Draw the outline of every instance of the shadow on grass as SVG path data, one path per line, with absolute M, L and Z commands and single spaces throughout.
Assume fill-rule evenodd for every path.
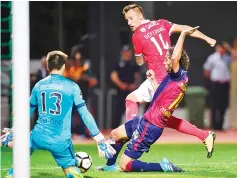
M 50 173 L 45 173 L 41 172 L 43 173 L 36 173 L 38 174 L 30 177 L 34 178 L 65 178 L 65 176 L 60 176 Z

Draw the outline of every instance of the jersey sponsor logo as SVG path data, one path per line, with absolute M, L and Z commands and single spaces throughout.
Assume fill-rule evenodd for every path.
M 144 27 L 140 29 L 141 32 L 145 32 L 146 31 L 146 27 L 145 29 Z
M 60 125 L 64 124 L 63 123 L 63 121 L 61 120 L 59 120 L 51 118 L 41 117 L 43 118 L 39 118 L 39 122 L 45 124 Z
M 158 25 L 160 24 L 156 21 L 152 21 L 148 24 L 144 26 L 148 29 L 148 30 L 154 26 Z

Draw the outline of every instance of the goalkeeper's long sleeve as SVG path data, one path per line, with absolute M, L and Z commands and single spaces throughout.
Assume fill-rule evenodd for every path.
M 85 104 L 86 103 L 81 103 L 83 104 L 77 105 L 77 109 L 84 123 L 90 132 L 92 137 L 93 137 L 99 134 L 100 132 L 94 119 L 90 112 L 88 110 Z
M 31 118 L 33 113 L 34 113 L 36 106 L 31 104 L 30 105 L 30 118 Z
M 90 112 L 89 112 L 87 108 L 84 100 L 83 99 L 82 93 L 78 85 L 75 82 L 73 90 L 74 89 L 73 95 L 74 99 L 74 103 L 84 123 L 89 130 L 91 134 L 92 138 L 93 137 L 99 134 L 100 132 L 97 126 L 93 117 Z

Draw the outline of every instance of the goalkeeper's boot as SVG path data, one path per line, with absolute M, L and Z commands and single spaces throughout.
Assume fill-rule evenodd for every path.
M 209 135 L 208 136 L 203 142 L 206 148 L 207 152 L 207 158 L 211 158 L 214 151 L 214 143 L 216 138 L 216 134 L 213 132 L 209 131 Z
M 112 164 L 114 165 L 106 166 L 108 165 L 102 166 L 98 166 L 96 169 L 100 171 L 112 172 L 117 171 L 117 169 L 116 164 Z
M 80 172 L 80 174 L 66 174 L 66 178 L 83 178 L 83 176 Z
M 67 178 L 83 178 L 83 176 L 79 168 L 75 167 L 71 167 L 64 169 L 64 170 L 66 177 Z
M 5 176 L 5 178 L 13 178 L 13 168 L 11 168 Z
M 160 164 L 162 169 L 163 169 L 164 172 L 184 172 L 182 169 L 176 166 L 174 166 L 170 161 L 169 162 L 167 158 L 163 158 Z

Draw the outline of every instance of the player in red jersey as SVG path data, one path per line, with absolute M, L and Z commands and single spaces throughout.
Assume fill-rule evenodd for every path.
M 175 24 L 163 19 L 153 21 L 145 20 L 143 11 L 141 7 L 136 4 L 126 6 L 123 10 L 123 13 L 130 27 L 133 32 L 132 40 L 134 47 L 135 55 L 137 64 L 141 65 L 146 62 L 149 70 L 153 70 L 155 75 L 156 83 L 160 84 L 166 75 L 167 73 L 163 64 L 164 59 L 167 52 L 171 44 L 170 39 L 170 35 L 174 33 L 183 31 L 183 30 L 191 28 L 190 26 L 182 25 Z M 205 145 L 208 153 L 207 157 L 210 158 L 211 157 L 210 153 L 213 148 L 214 144 L 213 139 L 213 132 L 204 131 L 199 129 L 185 120 L 178 118 L 172 115 L 167 124 L 167 127 L 171 128 L 186 134 L 195 136 L 199 138 Z M 146 79 L 140 86 L 140 87 L 128 95 L 126 99 L 126 120 L 129 120 L 134 117 L 138 115 L 138 107 L 137 103 L 150 102 L 153 96 L 155 91 L 150 80 Z M 207 42 L 212 47 L 215 45 L 216 41 L 197 30 L 189 36 L 199 38 Z
M 183 170 L 175 166 L 171 163 L 165 158 L 159 163 L 150 163 L 144 162 L 137 160 L 144 152 L 148 152 L 151 145 L 158 140 L 172 115 L 173 112 L 180 102 L 185 93 L 188 80 L 187 74 L 187 70 L 189 65 L 189 58 L 187 54 L 183 49 L 183 44 L 186 36 L 193 33 L 198 27 L 197 27 L 182 31 L 182 32 L 177 42 L 175 47 L 170 47 L 167 52 L 163 64 L 165 68 L 168 73 L 159 85 L 156 79 L 154 71 L 150 70 L 148 78 L 152 83 L 155 90 L 155 93 L 152 99 L 151 103 L 149 107 L 143 116 L 136 116 L 131 120 L 127 121 L 124 125 L 120 126 L 120 130 L 123 130 L 123 132 L 117 132 L 112 133 L 113 139 L 120 143 L 122 140 L 130 139 L 120 161 L 120 167 L 123 171 L 128 172 L 149 172 L 154 171 L 163 172 L 182 172 Z
M 154 70 L 157 82 L 160 83 L 166 75 L 166 72 L 163 63 L 165 55 L 168 49 L 171 45 L 170 39 L 170 35 L 174 33 L 180 32 L 191 27 L 184 25 L 175 24 L 163 19 L 150 21 L 145 19 L 143 11 L 141 7 L 136 4 L 132 4 L 127 6 L 123 8 L 123 13 L 128 24 L 133 32 L 132 41 L 134 48 L 135 55 L 137 64 L 140 65 L 147 63 L 149 70 Z M 140 87 L 128 95 L 126 99 L 126 120 L 129 120 L 134 117 L 138 115 L 138 103 L 150 102 L 154 94 L 154 90 L 149 80 L 145 80 L 140 86 Z M 216 41 L 197 30 L 192 34 L 190 36 L 204 40 L 213 47 L 215 45 Z

